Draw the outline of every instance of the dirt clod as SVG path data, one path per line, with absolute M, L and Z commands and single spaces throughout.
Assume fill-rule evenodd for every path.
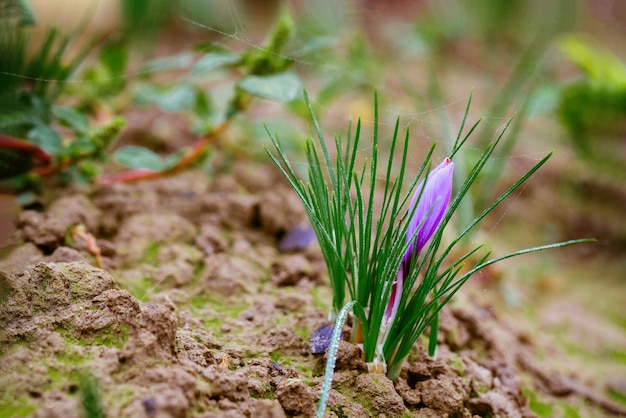
M 261 418 L 281 418 L 285 417 L 285 413 L 280 403 L 276 401 L 265 399 L 254 400 L 253 412 L 250 416 Z
M 383 414 L 389 417 L 401 417 L 406 411 L 403 400 L 396 391 L 391 381 L 384 375 L 379 374 L 365 373 L 356 377 L 356 389 L 358 397 L 363 405 L 369 405 L 375 414 Z
M 276 387 L 276 399 L 279 401 L 285 412 L 291 415 L 302 415 L 308 417 L 314 416 L 315 406 L 315 396 L 311 388 L 305 385 L 301 380 L 295 379 L 285 379 Z
M 362 358 L 362 352 L 360 348 L 355 345 L 345 341 L 340 340 L 337 348 L 335 368 L 337 370 L 352 370 L 363 371 L 367 370 L 367 366 L 365 362 Z M 327 354 L 323 357 L 327 360 Z
M 420 393 L 422 402 L 428 407 L 448 415 L 458 413 L 463 409 L 463 405 L 466 395 L 463 391 L 463 387 L 458 378 L 454 379 L 445 378 L 447 379 L 431 379 L 417 383 L 416 388 Z
M 216 365 L 212 365 L 203 370 L 200 374 L 208 384 L 208 396 L 212 399 L 216 399 L 225 398 L 235 402 L 242 401 L 249 398 L 247 377 L 243 371 L 239 371 L 233 372 Z
M 311 265 L 307 259 L 301 254 L 285 255 L 272 266 L 272 283 L 277 286 L 292 286 L 297 284 L 301 280 L 308 278 L 310 281 L 315 279 Z

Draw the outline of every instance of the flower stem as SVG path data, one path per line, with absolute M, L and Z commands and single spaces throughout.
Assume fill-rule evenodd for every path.
M 390 380 L 394 381 L 399 377 L 404 361 L 406 358 L 399 359 L 394 356 L 393 355 L 394 358 L 390 360 L 387 364 L 387 376 Z
M 430 325 L 429 343 L 428 348 L 428 353 L 431 358 L 435 358 L 437 353 L 438 339 L 437 341 L 438 336 L 439 322 L 439 312 L 433 318 Z

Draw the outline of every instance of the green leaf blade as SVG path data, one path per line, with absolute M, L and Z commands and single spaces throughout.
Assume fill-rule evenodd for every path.
M 246 77 L 238 83 L 238 87 L 242 90 L 254 96 L 280 102 L 289 102 L 299 97 L 301 93 L 302 84 L 298 76 L 291 72 L 285 72 L 266 76 L 251 75 Z
M 114 152 L 112 158 L 116 163 L 134 169 L 143 169 L 153 171 L 162 171 L 165 167 L 165 163 L 159 155 L 149 149 L 142 147 L 129 145 L 121 148 Z

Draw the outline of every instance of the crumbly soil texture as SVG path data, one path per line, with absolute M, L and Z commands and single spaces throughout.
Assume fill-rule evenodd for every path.
M 16 228 L 0 263 L 0 417 L 93 417 L 103 411 L 107 417 L 254 417 L 315 416 L 326 360 L 325 354 L 310 354 L 309 341 L 316 329 L 326 324 L 331 295 L 321 254 L 316 244 L 286 252 L 277 249 L 281 238 L 295 227 L 306 225 L 306 217 L 295 195 L 271 168 L 242 165 L 215 179 L 193 171 L 153 181 L 60 191 L 43 210 L 21 210 L 15 217 Z M 341 340 L 325 417 L 531 417 L 547 409 L 561 415 L 591 405 L 604 416 L 624 414 L 623 409 L 549 368 L 550 356 L 522 326 L 500 317 L 493 308 L 475 302 L 470 293 L 464 292 L 441 314 L 438 356 L 433 360 L 423 351 L 424 342 L 419 340 L 395 383 L 381 375 L 368 373 L 358 347 Z M 98 265 L 87 236 L 93 236 L 102 256 L 102 269 Z M 73 234 L 79 224 L 84 234 Z

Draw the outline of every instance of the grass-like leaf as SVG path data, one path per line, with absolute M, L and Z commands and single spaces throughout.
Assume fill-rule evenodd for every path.
M 430 172 L 434 145 L 429 150 L 420 168 L 407 189 L 403 187 L 407 173 L 408 148 L 410 133 L 407 128 L 403 141 L 399 141 L 399 120 L 395 125 L 382 185 L 379 184 L 379 131 L 377 97 L 375 101 L 373 138 L 370 157 L 357 169 L 361 124 L 358 120 L 353 136 L 351 125 L 345 142 L 335 136 L 335 148 L 332 156 L 305 91 L 304 98 L 311 114 L 316 137 L 306 143 L 306 155 L 309 168 L 306 182 L 298 177 L 276 137 L 269 133 L 277 154 L 268 153 L 303 202 L 328 267 L 331 287 L 333 291 L 333 313 L 338 313 L 346 301 L 346 290 L 354 305 L 353 342 L 362 344 L 365 360 L 376 370 L 385 370 L 391 379 L 397 378 L 401 367 L 411 348 L 428 326 L 432 327 L 430 351 L 435 352 L 438 313 L 474 273 L 494 263 L 519 255 L 589 241 L 578 240 L 521 250 L 491 259 L 489 253 L 480 255 L 480 246 L 469 250 L 456 260 L 448 260 L 452 251 L 470 231 L 507 197 L 516 190 L 550 158 L 550 153 L 522 176 L 464 227 L 448 246 L 443 243 L 443 232 L 490 159 L 511 121 L 494 141 L 483 150 L 447 207 L 435 201 L 430 208 L 421 203 L 423 191 L 428 187 L 429 196 L 426 202 L 433 198 L 434 185 L 445 184 L 448 196 L 453 166 L 451 162 L 443 178 L 438 170 L 445 164 Z M 450 151 L 449 159 L 459 154 L 480 121 L 474 124 L 464 133 L 469 107 L 469 101 L 459 132 Z M 421 178 L 422 182 L 410 206 L 408 202 Z M 467 272 L 461 274 L 464 264 L 476 259 Z M 395 303 L 389 304 L 393 289 Z M 394 164 L 399 153 L 400 164 Z M 429 183 L 431 174 L 437 179 Z M 397 291 L 401 292 L 398 302 Z

